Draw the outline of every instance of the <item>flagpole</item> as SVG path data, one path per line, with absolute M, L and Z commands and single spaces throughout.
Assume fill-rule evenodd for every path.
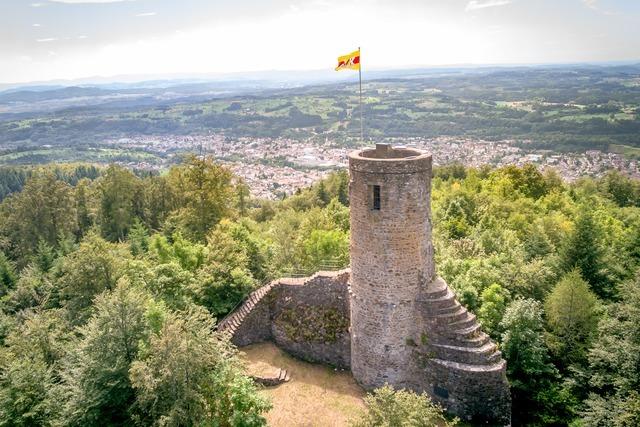
M 359 92 L 360 114 L 361 140 L 362 144 L 364 142 L 363 121 L 362 97 L 362 90 L 361 63 L 361 59 L 360 46 L 358 49 L 359 61 L 359 65 L 358 69 L 359 73 Z

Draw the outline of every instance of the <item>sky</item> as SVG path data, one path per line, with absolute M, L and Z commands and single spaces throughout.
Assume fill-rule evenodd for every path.
M 7 83 L 124 75 L 166 75 L 240 72 L 270 70 L 302 70 L 333 69 L 337 57 L 361 46 L 363 73 L 368 68 L 374 69 L 451 65 L 564 63 L 640 60 L 640 0 L 0 0 L 0 82 Z

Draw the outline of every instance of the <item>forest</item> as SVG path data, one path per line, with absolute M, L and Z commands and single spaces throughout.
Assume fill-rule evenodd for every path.
M 253 199 L 245 183 L 211 159 L 190 157 L 164 174 L 142 174 L 114 165 L 99 167 L 77 164 L 0 169 L 0 189 L 4 189 L 0 215 L 0 426 L 162 425 L 261 426 L 271 405 L 244 373 L 238 350 L 215 331 L 215 323 L 255 288 L 271 279 L 292 274 L 308 274 L 326 265 L 347 266 L 349 258 L 348 176 L 343 170 L 280 201 Z M 598 179 L 585 178 L 573 183 L 564 182 L 552 171 L 541 172 L 533 166 L 472 169 L 451 165 L 434 169 L 432 208 L 438 272 L 455 290 L 461 302 L 478 315 L 484 329 L 498 343 L 505 359 L 512 393 L 514 425 L 638 426 L 640 417 L 640 182 L 613 171 Z M 381 421 L 381 411 L 370 410 L 353 425 L 454 425 L 455 420 L 444 421 L 435 407 L 418 407 L 415 395 L 383 388 L 366 398 L 369 408 L 389 408 Z M 410 423 L 411 417 L 422 417 L 423 424 Z

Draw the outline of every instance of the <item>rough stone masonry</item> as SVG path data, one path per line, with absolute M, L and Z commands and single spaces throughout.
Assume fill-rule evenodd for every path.
M 220 322 L 218 329 L 229 333 L 233 342 L 240 346 L 271 339 L 287 352 L 304 359 L 352 369 L 353 377 L 367 390 L 386 384 L 426 393 L 451 413 L 474 423 L 509 425 L 511 404 L 509 386 L 505 375 L 506 364 L 495 344 L 482 331 L 475 317 L 462 306 L 444 281 L 435 274 L 430 203 L 432 166 L 431 156 L 421 151 L 378 144 L 375 148 L 352 152 L 349 157 L 350 183 L 351 269 L 335 273 L 319 273 L 307 279 L 280 279 L 256 291 L 236 310 Z

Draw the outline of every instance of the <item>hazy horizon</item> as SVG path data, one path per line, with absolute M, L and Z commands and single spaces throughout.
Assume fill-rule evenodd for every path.
M 326 82 L 346 80 L 357 80 L 357 76 L 344 73 L 335 73 L 333 69 L 309 69 L 305 70 L 265 69 L 266 70 L 244 71 L 188 73 L 127 74 L 82 76 L 75 78 L 8 82 L 0 81 L 0 91 L 32 86 L 68 86 L 128 84 L 134 85 L 138 83 L 155 82 L 192 82 L 239 81 L 243 80 L 252 81 L 270 81 L 279 82 L 293 80 L 282 78 L 288 75 L 297 75 L 299 82 L 309 81 Z M 599 67 L 633 65 L 640 65 L 640 58 L 636 59 L 601 61 L 568 62 L 528 63 L 499 63 L 418 65 L 394 68 L 382 67 L 373 67 L 365 71 L 374 74 L 373 79 L 384 78 L 385 73 L 393 77 L 395 73 L 417 71 L 475 71 L 509 69 L 580 67 Z M 365 74 L 362 81 L 365 82 L 369 76 Z
M 640 24 L 640 4 L 626 0 L 438 0 L 424 2 L 415 0 L 350 0 L 338 2 L 333 0 L 302 0 L 263 2 L 248 0 L 242 2 L 191 0 L 178 3 L 164 0 L 10 0 L 0 5 L 0 82 L 6 84 L 127 76 L 198 75 L 282 71 L 331 70 L 337 56 L 362 45 L 363 69 L 397 69 L 438 67 L 592 63 L 637 60 L 640 44 L 637 28 Z

